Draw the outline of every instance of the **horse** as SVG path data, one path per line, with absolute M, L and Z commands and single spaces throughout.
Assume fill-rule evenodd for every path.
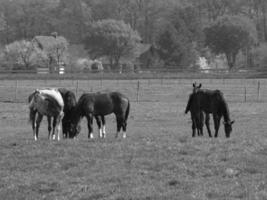
M 70 123 L 71 117 L 75 108 L 75 107 L 77 103 L 75 95 L 73 92 L 64 88 L 58 88 L 58 90 L 60 93 L 63 99 L 64 103 L 64 107 L 63 112 L 64 110 L 64 116 L 62 120 L 62 126 L 63 138 L 73 138 L 76 136 L 72 134 L 71 135 L 70 128 Z
M 123 138 L 126 138 L 126 134 L 127 120 L 129 114 L 130 108 L 130 103 L 128 98 L 124 95 L 119 92 L 113 92 L 101 93 L 86 93 L 82 94 L 78 101 L 72 120 L 71 125 L 71 132 L 75 135 L 79 134 L 81 129 L 79 124 L 82 118 L 85 117 L 87 118 L 88 132 L 88 138 L 93 138 L 93 126 L 92 128 L 93 121 L 93 117 L 95 118 L 99 129 L 99 138 L 106 138 L 105 125 L 105 116 L 114 113 L 116 117 L 117 126 L 117 130 L 116 137 L 117 138 L 122 128 L 123 131 Z M 100 125 L 102 121 L 102 126 Z
M 48 123 L 48 139 L 52 138 L 51 137 L 51 131 L 52 129 L 52 134 L 53 140 L 56 139 L 55 133 L 57 133 L 57 139 L 60 140 L 60 123 L 64 115 L 63 109 L 64 107 L 64 103 L 63 99 L 61 95 L 57 89 L 44 89 L 40 90 L 36 89 L 33 93 L 29 95 L 28 99 L 29 107 L 29 120 L 32 124 L 32 125 L 34 140 L 38 140 L 38 137 L 40 124 L 44 115 L 48 116 L 47 117 Z M 51 118 L 53 118 L 53 129 L 51 126 Z M 37 114 L 37 119 L 36 117 Z
M 193 82 L 193 90 L 191 95 L 190 93 L 189 97 L 185 111 L 185 115 L 186 114 L 190 111 L 192 123 L 192 137 L 195 137 L 195 130 L 197 129 L 198 136 L 203 136 L 203 130 L 204 118 L 204 112 L 197 109 L 196 110 L 196 106 L 198 106 L 196 103 L 192 102 L 193 98 L 192 94 L 193 94 L 197 92 L 201 87 L 202 86 L 201 82 L 197 87 L 196 81 L 194 84 Z M 199 112 L 196 112 L 197 111 Z
M 202 112 L 202 110 L 205 114 L 205 118 L 206 116 L 205 122 L 208 132 L 209 136 L 212 137 L 209 125 L 209 114 L 213 114 L 215 133 L 215 138 L 216 136 L 217 138 L 220 125 L 220 121 L 223 116 L 224 120 L 224 128 L 226 137 L 229 138 L 232 131 L 232 124 L 235 122 L 230 119 L 230 114 L 228 106 L 222 92 L 219 90 L 215 90 L 201 89 L 200 90 L 201 84 L 200 87 L 196 89 L 194 91 L 192 94 L 191 101 L 189 102 L 189 106 L 190 108 L 191 106 L 195 113 Z
M 193 94 L 190 94 L 185 111 L 185 115 L 186 114 L 190 111 L 192 123 L 192 137 L 195 137 L 195 132 L 197 128 L 198 137 L 199 136 L 203 136 L 203 126 L 204 116 L 203 112 L 198 109 L 197 108 L 198 105 L 193 101 L 194 97 Z

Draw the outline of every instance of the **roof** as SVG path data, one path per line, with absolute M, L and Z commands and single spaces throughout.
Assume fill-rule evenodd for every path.
M 146 52 L 149 51 L 152 45 L 150 44 L 146 44 L 141 43 L 137 44 L 136 48 L 135 46 L 134 55 L 137 57 L 139 57 Z
M 56 38 L 52 36 L 35 36 L 33 40 L 34 41 L 36 41 L 41 49 L 47 49 L 55 45 L 64 41 L 66 41 L 64 37 L 60 36 L 57 36 Z

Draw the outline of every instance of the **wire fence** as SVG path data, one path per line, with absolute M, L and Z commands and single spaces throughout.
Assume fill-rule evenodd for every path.
M 202 88 L 213 89 L 218 89 L 222 91 L 227 101 L 234 102 L 267 102 L 267 79 L 144 79 L 122 80 L 105 80 L 101 79 L 97 80 L 79 80 L 61 79 L 55 80 L 43 79 L 21 80 L 4 80 L 0 80 L 0 102 L 12 102 L 27 103 L 27 99 L 30 93 L 31 93 L 37 88 L 66 88 L 72 90 L 78 98 L 83 93 L 88 92 L 111 91 L 120 91 L 129 97 L 131 101 L 140 102 L 175 102 L 179 101 L 186 102 L 192 90 L 192 83 L 195 82 L 202 83 Z
M 78 79 L 82 80 L 92 79 L 96 80 L 103 79 L 101 80 L 112 79 L 170 79 L 182 79 L 186 78 L 193 79 L 191 78 L 199 79 L 197 78 L 206 79 L 223 79 L 236 78 L 240 79 L 247 78 L 267 78 L 267 69 L 262 68 L 260 69 L 253 68 L 243 69 L 235 69 L 230 71 L 227 69 L 204 69 L 182 68 L 155 68 L 138 70 L 130 71 L 106 70 L 100 71 L 85 71 L 81 70 L 71 71 L 64 71 L 64 73 L 39 73 L 35 70 L 6 70 L 0 69 L 0 80 L 11 79 L 15 80 L 18 79 L 37 79 L 35 80 L 44 79 L 50 80 L 57 79 L 55 80 L 61 79 L 65 80 L 66 79 L 76 80 Z

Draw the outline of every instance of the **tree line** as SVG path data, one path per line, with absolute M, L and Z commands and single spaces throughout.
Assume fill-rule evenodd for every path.
M 185 68 L 189 66 L 193 66 L 197 57 L 205 57 L 209 60 L 218 54 L 224 54 L 231 69 L 238 65 L 248 67 L 265 67 L 267 56 L 265 56 L 267 36 L 266 12 L 267 0 L 141 0 L 27 0 L 2 0 L 0 6 L 0 43 L 4 46 L 20 40 L 29 40 L 39 35 L 50 35 L 53 31 L 67 39 L 69 44 L 83 44 L 90 54 L 94 56 L 107 56 L 111 63 L 116 67 L 121 57 L 131 55 L 135 46 L 139 44 L 150 44 L 166 67 Z M 106 51 L 108 44 L 111 51 Z M 102 34 L 102 38 L 98 37 Z

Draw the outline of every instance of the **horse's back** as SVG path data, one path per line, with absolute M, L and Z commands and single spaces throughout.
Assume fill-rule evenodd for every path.
M 103 92 L 100 92 L 96 93 L 86 93 L 81 96 L 78 102 L 79 107 L 83 106 L 84 110 L 88 110 L 86 111 L 95 115 L 106 115 L 110 114 L 114 112 L 115 113 L 123 112 L 125 106 L 126 107 L 127 106 L 129 101 L 127 97 L 119 92 L 109 92 L 101 93 Z
M 119 92 L 111 92 L 110 95 L 114 103 L 118 104 L 123 103 L 128 103 L 129 101 L 129 99 L 123 94 Z
M 193 100 L 198 107 L 199 105 L 199 108 L 207 113 L 212 113 L 217 112 L 221 105 L 224 100 L 223 93 L 219 90 L 210 90 L 206 89 L 204 90 L 200 90 L 196 93 L 194 95 L 194 100 Z
M 77 103 L 75 95 L 73 92 L 65 88 L 58 88 L 58 90 L 60 93 L 63 99 L 64 103 L 64 112 L 67 111 L 69 111 L 76 106 Z
M 37 91 L 42 95 L 48 96 L 54 98 L 61 107 L 64 107 L 64 101 L 62 96 L 60 92 L 56 89 L 42 89 Z
M 40 114 L 50 116 L 55 116 L 59 114 L 63 114 L 64 103 L 61 94 L 55 89 L 36 89 L 28 98 L 30 111 L 34 111 L 35 110 L 39 112 Z

